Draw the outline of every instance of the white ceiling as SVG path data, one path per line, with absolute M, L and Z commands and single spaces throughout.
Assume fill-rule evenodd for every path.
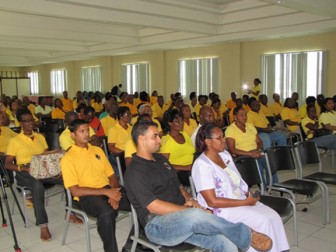
M 128 54 L 156 50 L 165 50 L 208 45 L 227 42 L 274 38 L 311 34 L 336 30 L 336 0 L 331 0 L 0 0 L 0 66 L 26 66 L 75 60 L 87 59 L 100 56 Z

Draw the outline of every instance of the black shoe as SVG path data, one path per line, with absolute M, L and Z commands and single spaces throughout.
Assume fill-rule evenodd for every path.
M 139 244 L 138 243 L 135 251 L 136 252 L 151 252 L 154 250 L 144 247 L 143 245 Z M 128 243 L 128 241 L 122 249 L 122 252 L 129 252 L 131 251 L 132 243 Z

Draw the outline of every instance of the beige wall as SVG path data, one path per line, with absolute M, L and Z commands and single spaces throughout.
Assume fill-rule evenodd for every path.
M 217 45 L 203 47 L 175 50 L 159 51 L 137 54 L 117 56 L 111 57 L 107 56 L 89 60 L 67 62 L 56 64 L 51 64 L 25 68 L 22 70 L 39 70 L 41 78 L 41 94 L 50 94 L 50 80 L 49 73 L 51 69 L 58 68 L 66 68 L 68 72 L 68 90 L 70 96 L 74 96 L 76 91 L 80 89 L 80 68 L 83 66 L 102 65 L 102 79 L 104 92 L 110 90 L 112 86 L 121 82 L 121 64 L 130 63 L 148 62 L 151 67 L 151 81 L 150 92 L 156 90 L 161 94 L 168 98 L 170 93 L 178 91 L 177 72 L 177 64 L 179 59 L 215 56 L 220 58 L 221 66 L 221 74 L 220 93 L 224 101 L 229 98 L 230 91 L 236 91 L 240 96 L 242 93 L 242 84 L 245 83 L 252 85 L 254 77 L 261 77 L 261 57 L 263 53 L 278 52 L 290 52 L 308 50 L 325 50 L 328 52 L 325 94 L 329 96 L 336 94 L 336 77 L 333 70 L 336 65 L 336 32 L 309 36 L 271 40 L 228 43 Z

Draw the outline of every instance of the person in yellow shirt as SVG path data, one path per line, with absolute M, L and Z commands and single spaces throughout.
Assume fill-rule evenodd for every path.
M 184 122 L 183 127 L 183 131 L 186 132 L 189 137 L 191 137 L 193 133 L 197 127 L 198 126 L 196 120 L 194 120 L 191 116 L 191 111 L 189 105 L 185 104 L 183 105 L 182 106 L 181 111 L 183 115 L 183 120 Z
M 100 96 L 97 94 L 95 95 L 94 96 L 93 103 L 91 105 L 94 109 L 96 113 L 101 113 L 103 111 L 103 107 L 104 108 L 102 103 L 101 100 Z
M 148 114 L 153 122 L 155 122 L 158 126 L 159 134 L 161 138 L 163 134 L 163 131 L 160 123 L 157 119 L 153 118 L 153 113 L 150 104 L 141 104 L 139 108 L 139 115 L 144 114 Z M 138 120 L 138 116 L 132 118 L 131 123 L 133 126 Z
M 73 109 L 77 109 L 78 106 L 80 101 L 83 99 L 83 93 L 81 91 L 77 91 L 76 96 L 76 97 L 73 101 Z M 86 100 L 85 103 L 86 105 Z
M 161 147 L 159 152 L 166 157 L 176 170 L 179 179 L 182 185 L 190 186 L 189 179 L 190 173 L 192 166 L 195 150 L 195 148 L 192 142 L 190 137 L 183 131 L 183 116 L 181 112 L 176 109 L 172 109 L 174 110 L 169 110 L 165 113 L 164 120 L 166 135 L 162 137 Z
M 228 100 L 226 104 L 226 107 L 230 110 L 231 110 L 236 107 L 236 104 L 237 96 L 236 92 L 231 92 L 231 99 Z
M 324 107 L 324 102 L 325 96 L 322 94 L 318 94 L 316 98 L 315 109 L 316 107 L 316 112 L 317 116 L 320 116 L 322 108 Z
M 265 94 L 261 94 L 259 97 L 260 107 L 260 112 L 264 114 L 267 117 L 274 117 L 274 114 L 273 113 L 268 105 L 268 98 Z
M 134 91 L 133 98 L 133 104 L 136 108 L 141 102 L 141 101 L 139 97 L 139 93 L 136 91 L 135 93 Z
M 63 91 L 63 97 L 61 99 L 63 106 L 63 110 L 66 112 L 74 110 L 73 103 L 73 101 L 72 100 L 68 98 L 68 91 Z
M 67 152 L 61 160 L 61 168 L 64 181 L 64 186 L 68 189 L 78 202 L 79 206 L 89 215 L 97 218 L 97 228 L 99 235 L 103 241 L 104 251 L 118 251 L 117 243 L 115 235 L 116 229 L 116 218 L 118 214 L 118 209 L 130 211 L 130 206 L 125 193 L 122 193 L 119 183 L 109 162 L 101 148 L 89 144 L 90 139 L 89 132 L 89 125 L 83 120 L 78 119 L 73 121 L 70 125 L 71 137 L 74 139 L 75 143 Z
M 25 95 L 22 99 L 22 101 L 23 105 L 27 106 L 27 108 L 32 112 L 30 113 L 35 114 L 35 105 L 31 103 L 28 97 L 26 96 Z
M 16 179 L 18 184 L 27 188 L 31 191 L 35 217 L 36 219 L 36 225 L 40 225 L 40 237 L 42 241 L 50 241 L 52 238 L 48 228 L 48 219 L 44 202 L 44 185 L 46 182 L 43 180 L 36 179 L 30 175 L 29 171 L 30 169 L 30 163 L 33 155 L 41 154 L 48 150 L 48 146 L 43 135 L 36 133 L 32 130 L 35 128 L 34 119 L 31 113 L 28 109 L 20 109 L 17 113 L 17 118 L 22 129 L 21 133 L 10 139 L 7 150 L 5 165 L 5 168 L 16 172 Z M 58 184 L 62 185 L 63 181 L 61 177 L 56 178 L 51 178 L 47 180 L 48 184 Z M 15 159 L 17 163 L 13 163 Z
M 192 115 L 194 115 L 195 111 L 195 107 L 197 103 L 197 97 L 196 92 L 191 92 L 189 96 L 190 102 L 189 100 L 189 105 Z M 194 118 L 195 120 L 197 119 L 195 118 Z
M 136 116 L 138 113 L 137 108 L 133 105 L 128 102 L 128 96 L 127 92 L 122 92 L 119 97 L 121 101 L 120 100 L 119 107 L 125 106 L 129 108 L 131 112 L 132 116 Z
M 303 118 L 307 117 L 307 105 L 311 104 L 315 104 L 316 100 L 317 99 L 313 96 L 308 96 L 305 101 L 305 104 L 304 104 L 300 107 L 299 112 L 301 116 L 301 118 Z
M 221 109 L 221 100 L 218 98 L 216 97 L 212 99 L 211 107 L 214 113 L 214 122 L 218 127 L 222 128 L 224 125 L 224 113 Z
M 237 98 L 236 101 L 236 107 L 238 108 L 242 108 L 244 104 L 243 103 L 242 99 L 241 98 Z M 234 121 L 234 109 L 231 109 L 229 113 L 229 119 L 231 125 Z
M 243 106 L 244 110 L 245 108 L 246 114 L 249 110 L 250 112 L 250 107 L 248 105 L 249 96 L 245 94 L 245 95 L 242 96 Z
M 151 106 L 157 103 L 158 93 L 155 89 L 152 93 L 152 95 L 150 97 L 150 104 Z
M 320 126 L 333 131 L 335 135 L 336 131 L 336 112 L 334 111 L 334 107 L 335 107 L 333 99 L 329 97 L 328 97 L 324 99 L 324 106 L 322 112 L 319 117 L 319 120 Z
M 200 121 L 200 117 L 199 119 L 200 113 L 200 109 L 205 106 L 206 106 L 207 100 L 206 96 L 204 95 L 199 95 L 198 98 L 198 102 L 195 106 L 196 120 L 199 121 Z
M 283 107 L 280 101 L 280 95 L 276 93 L 273 94 L 273 98 L 274 102 L 270 105 L 270 108 L 276 119 L 281 119 L 281 115 L 280 115 L 283 108 Z
M 261 82 L 259 78 L 255 78 L 254 81 L 254 87 L 250 90 L 248 90 L 248 95 L 249 93 L 250 97 L 255 97 L 257 100 L 261 91 Z
M 61 99 L 57 98 L 56 98 L 54 102 L 54 108 L 51 113 L 51 118 L 54 119 L 59 119 L 64 120 L 65 118 L 65 113 L 66 113 L 63 109 L 63 105 Z
M 158 96 L 157 99 L 157 103 L 153 105 L 152 106 L 151 108 L 153 112 L 153 118 L 160 120 L 162 120 L 164 112 L 168 109 L 168 107 L 165 103 L 164 105 L 164 100 L 163 96 Z
M 63 131 L 59 137 L 60 145 L 62 150 L 66 151 L 74 144 L 74 140 L 71 137 L 70 129 L 68 127 L 71 123 L 73 121 L 79 118 L 77 113 L 73 111 L 70 111 L 66 113 L 65 118 L 65 122 L 67 126 Z M 101 142 L 99 138 L 95 133 L 93 129 L 90 126 L 90 142 L 92 145 L 99 146 L 101 145 Z
M 286 98 L 283 109 L 281 112 L 281 117 L 286 126 L 289 131 L 297 133 L 301 133 L 300 132 L 299 126 L 301 121 L 301 116 L 299 112 L 295 108 L 295 102 L 293 98 Z
M 117 121 L 117 113 L 119 105 L 118 104 L 112 96 L 111 98 L 106 101 L 104 105 L 105 106 L 105 110 L 109 114 L 101 119 L 100 119 L 102 126 L 104 130 L 105 135 L 107 135 L 109 130 Z

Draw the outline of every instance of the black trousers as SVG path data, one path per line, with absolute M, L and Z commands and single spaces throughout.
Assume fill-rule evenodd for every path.
M 108 197 L 100 195 L 102 196 L 86 196 L 80 197 L 79 201 L 79 205 L 88 215 L 97 219 L 97 229 L 100 236 L 103 242 L 104 250 L 106 252 L 118 252 L 117 242 L 115 234 L 116 228 L 116 218 L 118 214 L 118 210 L 114 210 L 108 202 Z M 119 203 L 119 210 L 131 211 L 130 204 L 126 196 L 125 189 L 121 188 L 122 197 Z

